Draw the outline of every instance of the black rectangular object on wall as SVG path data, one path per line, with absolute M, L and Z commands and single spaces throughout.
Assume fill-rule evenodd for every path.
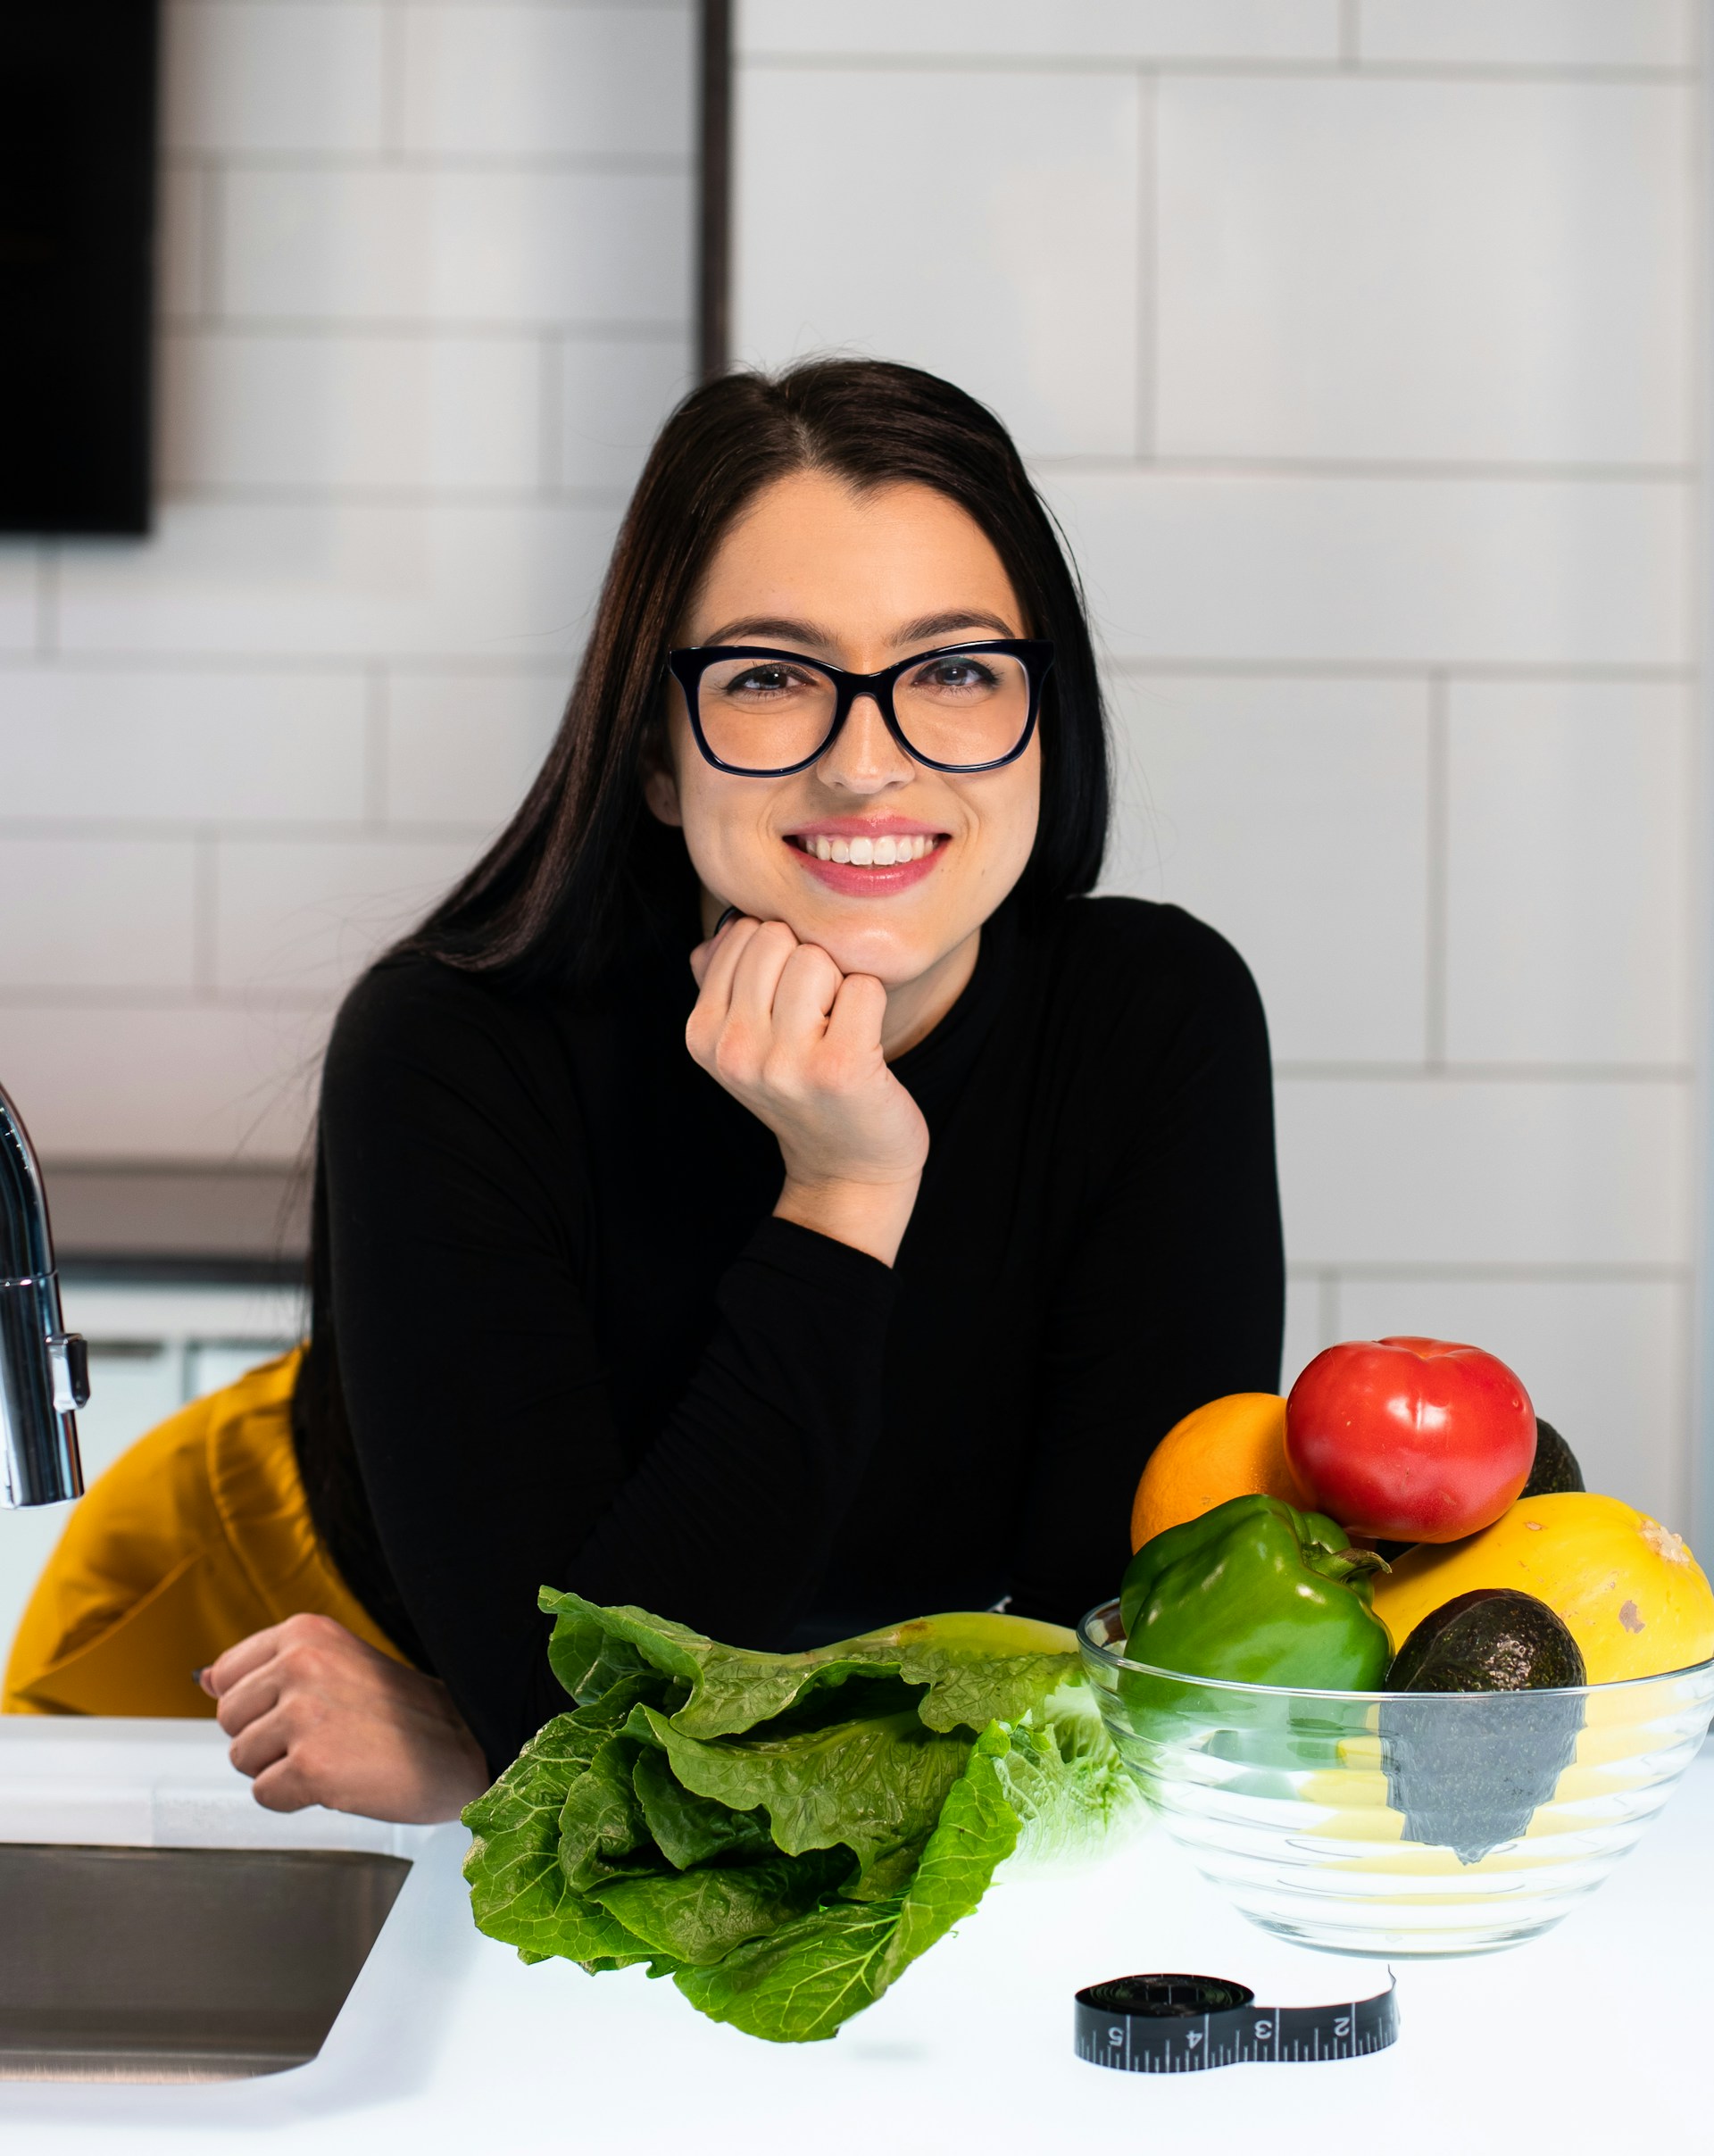
M 141 534 L 149 527 L 158 0 L 0 0 L 0 529 L 14 532 Z

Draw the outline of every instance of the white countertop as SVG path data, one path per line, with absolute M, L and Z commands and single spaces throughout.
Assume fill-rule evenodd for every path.
M 978 1911 L 831 2043 L 775 2047 L 707 2022 L 639 1969 L 593 1979 L 562 1962 L 528 1968 L 470 1927 L 459 1869 L 463 1831 L 388 1828 L 320 1812 L 279 1819 L 255 1808 L 212 1724 L 0 1723 L 0 1839 L 381 1848 L 414 1857 L 413 1870 L 320 2058 L 304 2067 L 253 2081 L 187 2088 L 0 2082 L 0 2147 L 6 2156 L 264 2146 L 279 2156 L 553 2151 L 898 2156 L 989 2146 L 1215 2151 L 1495 2156 L 1704 2147 L 1713 2127 L 1707 2021 L 1714 1979 L 1714 1753 L 1700 1758 L 1638 1852 L 1554 1934 L 1483 1960 L 1398 1966 L 1401 2042 L 1373 2058 L 1319 2065 L 1242 2066 L 1172 2080 L 1101 2070 L 1071 2055 L 1071 1995 L 1080 1985 L 1134 1971 L 1177 1969 L 1239 1978 L 1271 2003 L 1324 2002 L 1381 1988 L 1380 1964 L 1306 1953 L 1275 1943 L 1235 1915 L 1157 1830 L 1082 1874 L 1000 1883 Z

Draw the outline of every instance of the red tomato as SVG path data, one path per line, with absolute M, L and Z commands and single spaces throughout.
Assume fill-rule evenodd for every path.
M 1335 1345 L 1316 1357 L 1300 1375 L 1288 1398 L 1286 1449 L 1291 1468 L 1315 1503 L 1353 1534 L 1377 1539 L 1438 1543 L 1458 1540 L 1492 1524 L 1517 1500 L 1529 1475 L 1535 1450 L 1535 1416 L 1522 1382 L 1495 1357 L 1472 1346 L 1415 1336 Z

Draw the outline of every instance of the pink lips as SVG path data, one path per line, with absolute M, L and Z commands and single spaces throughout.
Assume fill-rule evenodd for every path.
M 879 897 L 893 895 L 921 882 L 932 870 L 948 842 L 943 834 L 919 823 L 894 816 L 876 819 L 840 818 L 823 820 L 790 835 L 787 841 L 796 860 L 827 887 L 845 895 Z M 870 847 L 883 837 L 895 843 L 923 838 L 933 842 L 920 858 L 872 865 L 820 859 L 813 849 L 817 839 L 843 842 L 841 851 L 854 841 L 867 841 Z

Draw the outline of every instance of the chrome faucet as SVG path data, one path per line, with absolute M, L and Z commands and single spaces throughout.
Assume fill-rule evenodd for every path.
M 74 1414 L 89 1398 L 87 1344 L 80 1336 L 64 1331 L 48 1216 L 41 1176 L 22 1121 L 4 1090 L 0 1088 L 0 1505 L 13 1508 L 60 1503 L 80 1496 L 84 1488 Z

